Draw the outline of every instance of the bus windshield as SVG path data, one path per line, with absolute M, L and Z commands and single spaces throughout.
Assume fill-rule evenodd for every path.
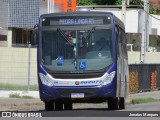
M 80 27 L 75 27 L 69 26 L 69 28 L 67 27 L 54 27 L 54 29 L 42 29 L 41 34 L 41 64 L 46 68 L 53 71 L 77 71 L 82 70 L 86 71 L 91 70 L 99 70 L 104 68 L 112 64 L 113 62 L 113 46 L 112 33 L 112 29 L 109 27 L 88 27 L 84 29 L 84 27 L 78 26 Z

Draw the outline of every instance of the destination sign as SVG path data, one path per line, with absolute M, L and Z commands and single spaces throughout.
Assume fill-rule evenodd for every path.
M 85 25 L 90 24 L 95 24 L 95 22 L 94 18 L 77 18 L 79 19 L 76 18 L 74 19 L 59 19 L 59 25 L 82 25 L 87 24 Z M 104 22 L 102 21 L 101 21 L 102 23 Z
M 107 15 L 109 16 L 70 16 L 54 17 L 48 17 L 42 18 L 42 26 L 58 26 L 56 25 L 60 26 L 79 25 L 102 25 L 111 24 L 111 16 Z

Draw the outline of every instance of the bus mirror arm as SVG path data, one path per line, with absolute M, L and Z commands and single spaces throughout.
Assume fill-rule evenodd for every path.
M 37 46 L 38 38 L 38 24 L 37 24 L 33 26 L 35 27 L 34 28 L 32 32 L 31 43 L 31 45 Z
M 38 28 L 38 24 L 36 24 L 35 26 L 34 24 L 34 29 L 37 29 Z

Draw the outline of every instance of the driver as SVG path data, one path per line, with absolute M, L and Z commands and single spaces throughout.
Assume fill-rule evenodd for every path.
M 96 51 L 102 51 L 109 50 L 109 39 L 110 38 L 106 39 L 103 37 L 101 37 L 96 43 L 93 47 L 93 49 L 91 50 Z

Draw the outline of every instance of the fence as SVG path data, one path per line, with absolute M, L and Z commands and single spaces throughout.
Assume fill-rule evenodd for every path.
M 136 65 L 129 65 L 129 71 L 130 87 L 130 92 L 141 92 L 155 90 L 160 89 L 160 64 L 138 64 Z
M 36 53 L 37 49 L 35 48 L 30 48 L 29 50 L 29 46 L 25 46 L 27 47 L 0 47 L 0 67 L 0 90 L 1 88 L 1 87 L 7 84 L 12 85 L 20 86 L 37 85 L 37 65 L 36 63 L 37 57 Z

